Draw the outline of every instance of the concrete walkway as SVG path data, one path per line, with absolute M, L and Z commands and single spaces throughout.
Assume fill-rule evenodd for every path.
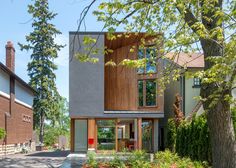
M 4 156 L 0 156 L 0 168 L 56 168 L 61 166 L 66 158 L 66 156 L 71 152 L 67 151 L 43 151 L 41 152 L 36 152 L 28 154 L 19 154 Z
M 62 165 L 61 168 L 81 168 L 86 161 L 87 159 L 86 154 L 80 154 L 72 153 L 74 154 L 69 154 L 67 157 L 67 158 Z

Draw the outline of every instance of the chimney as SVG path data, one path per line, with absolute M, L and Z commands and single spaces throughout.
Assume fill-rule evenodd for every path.
M 15 50 L 13 46 L 13 43 L 10 41 L 8 41 L 6 45 L 6 65 L 13 73 L 15 70 Z

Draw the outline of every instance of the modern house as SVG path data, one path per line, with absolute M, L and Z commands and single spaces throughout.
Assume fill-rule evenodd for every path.
M 4 140 L 0 140 L 0 155 L 18 152 L 22 149 L 22 147 L 31 145 L 32 141 L 33 125 L 33 112 L 32 107 L 34 95 L 35 91 L 24 81 L 20 77 L 15 74 L 15 50 L 11 42 L 7 42 L 6 49 L 6 66 L 0 62 L 0 128 L 2 128 L 7 132 Z
M 146 40 L 146 45 L 140 48 L 140 40 L 145 37 L 145 33 L 130 33 L 127 39 L 124 33 L 117 33 L 120 37 L 112 40 L 107 38 L 108 33 L 104 32 L 69 32 L 70 53 L 69 74 L 69 109 L 71 121 L 71 152 L 85 152 L 89 150 L 94 150 L 98 152 L 103 151 L 115 150 L 115 151 L 143 149 L 149 152 L 157 151 L 159 148 L 159 138 L 160 140 L 159 125 L 160 119 L 164 118 L 164 96 L 159 93 L 160 88 L 155 79 L 159 78 L 159 73 L 163 64 L 162 60 L 158 60 L 158 64 L 155 56 L 159 53 L 158 47 L 154 47 L 149 37 Z M 111 53 L 97 52 L 94 57 L 99 58 L 99 62 L 95 64 L 89 63 L 83 63 L 74 57 L 76 52 L 84 53 L 88 52 L 87 48 L 83 45 L 83 41 L 86 36 L 96 39 L 96 43 L 94 44 L 93 48 L 101 50 L 108 48 L 114 51 Z M 128 68 L 124 66 L 105 66 L 105 64 L 111 60 L 118 64 L 125 59 L 143 59 L 145 57 L 148 61 L 145 68 Z M 135 46 L 134 52 L 130 52 L 131 46 Z

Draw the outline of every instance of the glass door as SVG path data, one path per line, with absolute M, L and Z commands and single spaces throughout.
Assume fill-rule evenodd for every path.
M 146 151 L 147 152 L 152 152 L 153 150 L 153 121 L 151 120 L 145 120 L 145 118 L 142 122 L 142 149 Z
M 87 136 L 88 138 L 87 131 L 87 120 L 75 120 L 75 127 L 74 132 L 75 130 L 74 144 L 74 148 L 75 152 L 83 152 L 87 151 Z
M 136 123 L 134 119 L 127 119 L 123 118 L 125 119 L 118 119 L 117 122 L 117 142 L 118 152 L 127 151 L 131 151 L 135 149 L 136 149 L 137 137 L 136 139 L 137 129 L 134 127 L 137 127 L 137 121 Z

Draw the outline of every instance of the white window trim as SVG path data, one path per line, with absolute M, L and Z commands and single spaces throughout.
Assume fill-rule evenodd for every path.
M 0 95 L 2 95 L 2 96 L 7 98 L 10 99 L 10 95 L 4 92 L 0 91 Z
M 29 108 L 32 108 L 32 106 L 19 100 L 20 99 L 15 99 L 15 103 L 16 102 Z

